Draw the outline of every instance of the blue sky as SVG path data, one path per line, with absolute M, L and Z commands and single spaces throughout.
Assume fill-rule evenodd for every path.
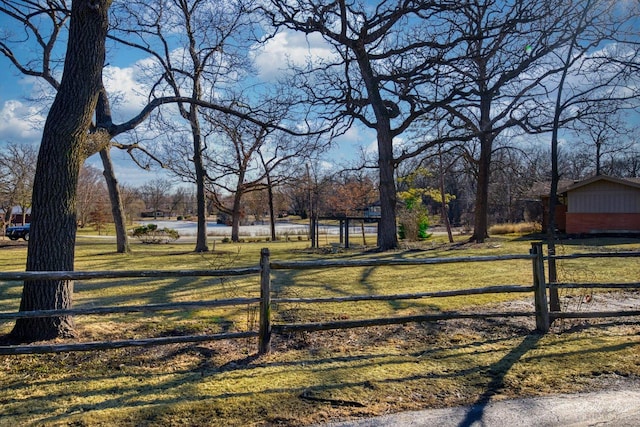
M 47 109 L 52 99 L 53 91 L 47 84 L 33 77 L 21 75 L 8 59 L 0 54 L 0 146 L 7 143 L 32 144 L 39 144 Z M 120 100 L 112 104 L 115 121 L 120 121 L 128 119 L 140 111 L 145 104 L 146 98 L 141 77 L 143 68 L 148 59 L 137 51 L 111 46 L 108 53 L 107 64 L 104 71 L 106 87 L 112 97 Z M 276 77 L 281 73 L 276 64 L 285 64 L 287 59 L 303 61 L 309 53 L 327 55 L 327 48 L 319 47 L 322 43 L 320 38 L 310 40 L 302 35 L 293 33 L 282 33 L 272 40 L 263 54 L 255 57 L 260 79 L 267 81 Z M 112 149 L 112 156 L 119 181 L 125 185 L 138 186 L 159 176 L 166 176 L 164 171 L 154 167 L 151 172 L 139 168 L 124 151 Z M 356 147 L 372 145 L 376 138 L 370 131 L 354 129 L 339 139 L 330 157 L 334 163 L 338 161 L 347 161 L 357 151 Z M 0 13 L 0 31 L 13 29 L 13 22 Z M 87 160 L 87 164 L 102 168 L 99 156 L 95 155 Z M 29 55 L 30 47 L 26 44 L 17 51 L 18 55 Z M 32 101 L 45 95 L 46 100 L 38 102 Z M 62 47 L 57 52 L 62 55 Z M 18 27 L 13 31 L 21 31 Z
M 51 94 L 51 88 L 33 78 L 20 75 L 4 56 L 0 56 L 0 145 L 8 142 L 38 144 L 41 136 L 41 128 L 45 118 L 48 102 L 33 103 L 28 100 L 39 97 L 46 93 Z M 108 91 L 113 95 L 120 95 L 121 102 L 113 105 L 114 115 L 117 121 L 127 119 L 139 111 L 145 103 L 144 83 L 141 79 L 142 69 L 148 59 L 131 49 L 118 48 L 109 51 L 105 73 L 105 81 Z M 265 81 L 275 78 L 282 72 L 278 64 L 284 64 L 289 60 L 301 62 L 309 55 L 321 56 L 325 57 L 331 54 L 319 36 L 306 37 L 298 33 L 282 32 L 269 41 L 262 54 L 255 57 L 255 62 L 258 73 L 257 77 Z M 352 159 L 360 148 L 370 152 L 375 151 L 375 136 L 373 132 L 359 127 L 355 127 L 340 139 L 335 148 L 328 157 L 332 163 L 340 163 Z M 124 184 L 138 186 L 156 177 L 164 172 L 156 170 L 148 172 L 141 169 L 122 151 L 114 149 L 112 155 L 119 180 Z M 0 32 L 9 27 L 5 16 L 0 14 Z M 93 156 L 87 163 L 100 167 L 99 156 Z M 29 53 L 28 45 L 22 53 Z

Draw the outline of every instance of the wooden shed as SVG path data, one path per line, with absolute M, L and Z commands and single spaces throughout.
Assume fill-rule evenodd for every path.
M 617 178 L 599 175 L 573 184 L 561 189 L 559 196 L 566 204 L 566 212 L 564 220 L 565 232 L 569 234 L 629 233 L 640 233 L 640 178 Z

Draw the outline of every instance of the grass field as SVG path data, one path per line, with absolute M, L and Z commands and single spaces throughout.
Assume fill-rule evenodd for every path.
M 640 373 L 640 325 L 638 319 L 566 322 L 554 325 L 549 335 L 535 334 L 533 318 L 511 320 L 472 321 L 465 320 L 298 334 L 275 337 L 272 354 L 256 357 L 255 339 L 77 353 L 13 356 L 0 356 L 0 425 L 202 425 L 221 426 L 302 425 L 420 408 L 450 406 L 512 397 L 589 390 L 636 379 Z M 192 244 L 147 245 L 133 244 L 132 254 L 115 254 L 113 243 L 85 236 L 78 238 L 75 270 L 214 269 L 257 265 L 261 247 L 269 246 L 273 260 L 448 257 L 529 253 L 531 238 L 507 234 L 480 245 L 452 244 L 436 239 L 401 250 L 381 254 L 356 248 L 335 254 L 328 250 L 310 250 L 308 241 L 217 244 L 214 253 L 192 254 Z M 431 291 L 501 284 L 531 284 L 531 263 L 526 261 L 293 271 L 274 271 L 272 281 L 277 296 L 320 296 Z M 151 337 L 179 334 L 250 330 L 256 327 L 256 309 L 242 306 L 236 309 L 157 313 L 152 315 L 85 316 L 76 318 L 81 341 Z M 126 305 L 258 295 L 258 277 L 223 279 L 108 280 L 76 283 L 75 306 Z M 533 299 L 523 293 L 396 302 L 309 305 L 291 304 L 274 307 L 274 321 L 323 321 L 458 310 L 531 307 Z M 633 258 L 607 259 L 562 261 L 559 265 L 560 281 L 638 281 L 640 262 Z M 587 239 L 562 242 L 557 253 L 640 249 L 640 239 Z M 0 246 L 2 271 L 23 271 L 27 248 L 23 244 Z M 1 283 L 0 312 L 17 311 L 21 283 Z M 593 303 L 614 300 L 638 310 L 636 293 L 626 295 L 603 293 L 592 296 Z M 588 309 L 582 290 L 562 293 L 563 303 L 569 310 Z M 8 333 L 12 324 L 0 324 L 0 333 Z

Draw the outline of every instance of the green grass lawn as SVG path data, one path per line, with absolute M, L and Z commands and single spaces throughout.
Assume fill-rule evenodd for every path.
M 452 321 L 275 336 L 272 354 L 257 357 L 255 339 L 59 354 L 0 356 L 0 425 L 207 425 L 224 426 L 301 425 L 413 409 L 468 404 L 490 397 L 494 399 L 587 390 L 640 376 L 640 327 L 636 319 L 568 322 L 555 326 L 549 335 L 536 335 L 532 318 L 512 320 Z M 217 243 L 214 253 L 193 254 L 193 244 L 144 245 L 133 242 L 131 254 L 115 254 L 115 244 L 81 236 L 77 245 L 76 270 L 217 269 L 258 265 L 260 248 L 269 246 L 273 260 L 453 257 L 528 253 L 532 240 L 516 235 L 496 237 L 481 245 L 450 245 L 437 239 L 392 252 L 378 253 L 353 249 L 334 254 L 329 250 L 310 250 L 307 241 L 230 244 Z M 504 284 L 531 285 L 531 262 L 522 260 L 485 263 L 273 271 L 272 282 L 276 297 L 293 297 L 424 292 Z M 233 278 L 115 279 L 76 283 L 75 306 L 129 305 L 251 296 L 259 294 L 258 277 Z M 81 341 L 89 341 L 256 329 L 256 308 L 238 307 L 224 309 L 76 318 Z M 532 306 L 532 298 L 527 293 L 468 297 L 342 304 L 278 304 L 272 313 L 276 322 L 322 321 L 493 308 L 509 304 Z M 559 281 L 637 281 L 640 274 L 638 258 L 564 260 L 559 265 Z M 562 242 L 557 253 L 640 249 L 639 239 L 587 239 Z M 27 251 L 25 245 L 0 247 L 2 271 L 23 271 Z M 1 283 L 0 312 L 17 311 L 21 283 Z M 563 300 L 580 300 L 583 290 L 562 293 Z M 0 324 L 0 334 L 10 331 L 11 323 Z

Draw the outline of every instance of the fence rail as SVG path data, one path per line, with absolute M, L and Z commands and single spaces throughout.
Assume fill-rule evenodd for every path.
M 636 310 L 619 310 L 617 311 L 579 312 L 557 311 L 552 312 L 550 316 L 552 321 L 556 319 L 583 319 L 623 317 L 629 317 L 640 316 L 640 311 Z M 607 282 L 592 283 L 562 282 L 551 282 L 548 286 L 550 290 L 555 289 L 601 289 L 636 290 L 640 289 L 640 282 L 629 282 L 625 283 Z M 624 251 L 617 251 L 617 252 L 583 253 L 560 255 L 552 255 L 548 257 L 557 260 L 566 260 L 592 258 L 596 259 L 603 258 L 635 258 L 640 257 L 640 252 Z
M 361 327 L 470 318 L 481 319 L 505 317 L 535 317 L 537 330 L 544 333 L 549 330 L 550 322 L 559 318 L 583 318 L 633 316 L 640 316 L 640 311 L 584 313 L 570 313 L 548 312 L 547 290 L 551 288 L 589 288 L 640 289 L 640 283 L 546 283 L 544 260 L 550 258 L 543 255 L 542 243 L 533 243 L 530 254 L 512 255 L 414 259 L 388 259 L 297 261 L 280 262 L 271 260 L 269 250 L 263 248 L 258 266 L 239 269 L 215 270 L 173 270 L 66 272 L 30 272 L 0 273 L 0 281 L 59 280 L 84 280 L 128 278 L 209 277 L 260 276 L 260 298 L 241 298 L 113 307 L 97 307 L 62 310 L 49 310 L 0 313 L 0 320 L 77 315 L 97 315 L 196 309 L 241 306 L 259 306 L 259 326 L 257 331 L 235 332 L 150 338 L 127 340 L 45 345 L 0 346 L 0 354 L 15 354 L 81 351 L 139 346 L 151 346 L 169 344 L 258 337 L 258 354 L 270 352 L 272 335 L 306 331 L 310 332 L 323 330 L 357 328 Z M 409 293 L 389 295 L 358 295 L 334 297 L 295 298 L 273 298 L 271 287 L 271 270 L 298 270 L 381 266 L 422 265 L 479 262 L 497 262 L 510 260 L 530 260 L 532 264 L 532 283 L 525 285 L 495 285 L 476 288 L 436 292 Z M 384 301 L 465 296 L 494 293 L 524 293 L 533 294 L 535 310 L 531 311 L 470 313 L 454 312 L 355 320 L 302 323 L 273 323 L 273 305 L 289 303 L 302 304 L 359 302 L 364 301 Z M 552 256 L 557 259 L 616 257 L 639 257 L 640 252 L 618 252 L 614 253 L 580 254 Z
M 52 310 L 24 311 L 12 313 L 0 313 L 0 320 L 10 320 L 22 318 L 35 318 L 65 316 L 81 315 L 104 314 L 132 313 L 139 312 L 152 312 L 189 309 L 193 310 L 197 309 L 227 307 L 232 306 L 248 305 L 260 303 L 261 299 L 257 298 L 240 298 L 217 300 L 155 304 L 131 306 L 82 308 L 63 310 Z

